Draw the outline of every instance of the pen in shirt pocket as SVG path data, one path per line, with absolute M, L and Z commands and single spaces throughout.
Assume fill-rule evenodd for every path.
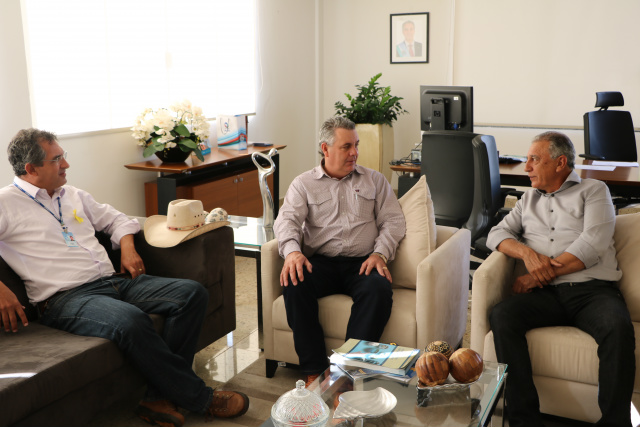
M 360 190 L 358 189 L 353 190 L 355 191 L 355 198 L 357 202 L 358 199 L 359 192 Z

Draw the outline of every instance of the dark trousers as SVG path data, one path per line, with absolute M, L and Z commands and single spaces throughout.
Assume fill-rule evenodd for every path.
M 367 257 L 327 257 L 316 255 L 309 258 L 313 272 L 304 271 L 304 281 L 295 286 L 291 282 L 283 290 L 288 322 L 293 331 L 295 348 L 298 355 L 302 372 L 306 374 L 322 373 L 329 365 L 327 358 L 323 331 L 318 318 L 318 299 L 332 294 L 347 294 L 353 299 L 353 303 L 345 339 L 353 338 L 378 342 L 391 313 L 392 301 L 391 283 L 374 269 L 369 276 L 359 274 L 360 267 Z
M 635 344 L 634 331 L 626 304 L 615 282 L 594 280 L 588 282 L 536 288 L 531 293 L 514 295 L 497 304 L 491 312 L 490 319 L 498 361 L 508 364 L 508 378 L 506 388 L 506 402 L 509 421 L 511 427 L 544 425 L 540 416 L 538 395 L 532 378 L 532 368 L 525 333 L 534 328 L 564 325 L 575 326 L 592 336 L 598 344 L 599 370 L 598 402 L 603 416 L 596 425 L 631 427 L 630 406 L 635 374 Z

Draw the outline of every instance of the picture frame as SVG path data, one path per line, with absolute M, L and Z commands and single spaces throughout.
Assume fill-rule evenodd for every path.
M 429 12 L 424 12 L 420 13 L 390 14 L 390 64 L 396 64 L 423 63 L 429 63 Z

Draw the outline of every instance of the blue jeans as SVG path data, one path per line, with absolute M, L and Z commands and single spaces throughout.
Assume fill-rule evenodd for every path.
M 318 318 L 318 299 L 332 294 L 345 294 L 351 296 L 353 301 L 345 339 L 352 338 L 378 342 L 390 317 L 393 301 L 391 283 L 374 269 L 368 276 L 358 274 L 362 264 L 368 257 L 329 257 L 314 255 L 309 258 L 313 272 L 304 271 L 304 280 L 295 287 L 289 280 L 289 286 L 283 288 L 283 293 L 288 323 L 293 332 L 295 348 L 299 358 L 301 370 L 304 374 L 317 374 L 323 372 L 329 365 L 325 346 L 324 333 Z
M 180 407 L 198 413 L 204 413 L 212 401 L 213 390 L 193 372 L 192 365 L 198 337 L 204 317 L 208 299 L 207 290 L 196 281 L 141 275 L 134 279 L 129 279 L 112 276 L 102 278 L 56 295 L 50 300 L 40 320 L 44 325 L 79 335 L 105 338 L 114 342 L 149 383 L 145 400 L 168 399 Z M 161 335 L 157 333 L 149 314 L 158 314 L 165 317 L 164 328 Z
M 498 361 L 509 365 L 505 396 L 510 426 L 515 427 L 544 425 L 540 415 L 538 395 L 532 378 L 532 370 L 527 341 L 525 335 L 528 330 L 541 327 L 565 325 L 575 326 L 592 336 L 598 344 L 599 370 L 598 402 L 603 416 L 596 425 L 631 427 L 630 407 L 635 375 L 635 341 L 634 330 L 626 304 L 615 282 L 593 280 L 588 282 L 536 288 L 530 293 L 513 295 L 495 306 L 490 315 L 490 320 Z

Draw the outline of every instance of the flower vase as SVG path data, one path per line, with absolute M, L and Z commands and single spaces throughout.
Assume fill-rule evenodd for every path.
M 192 151 L 186 152 L 183 151 L 177 146 L 171 148 L 165 149 L 161 151 L 155 152 L 155 154 L 162 162 L 167 163 L 177 163 L 184 162 L 190 155 Z

